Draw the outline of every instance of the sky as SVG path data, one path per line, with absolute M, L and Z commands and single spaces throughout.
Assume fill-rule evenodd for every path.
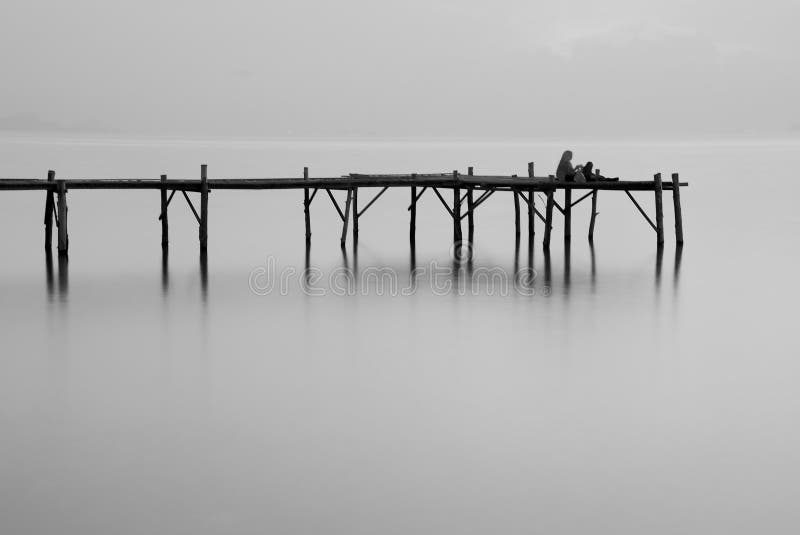
M 0 130 L 48 130 L 202 136 L 544 137 L 567 136 L 800 135 L 800 78 L 797 23 L 800 5 L 796 0 L 729 1 L 715 0 L 625 0 L 497 1 L 411 0 L 395 2 L 357 0 L 288 2 L 236 0 L 222 2 L 162 0 L 4 0 L 0 5 Z

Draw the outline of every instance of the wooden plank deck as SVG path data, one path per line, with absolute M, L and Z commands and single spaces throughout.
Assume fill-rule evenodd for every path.
M 356 187 L 412 187 L 462 188 L 471 186 L 477 189 L 500 188 L 545 191 L 554 189 L 567 190 L 654 191 L 655 180 L 636 180 L 589 182 L 565 182 L 543 177 L 515 177 L 491 175 L 481 176 L 460 175 L 455 180 L 452 174 L 384 175 L 353 174 L 348 176 L 315 178 L 289 177 L 263 178 L 230 178 L 208 179 L 208 189 L 227 189 L 244 190 L 317 188 L 324 189 L 348 189 Z M 165 180 L 137 178 L 105 179 L 77 179 L 64 179 L 67 190 L 138 189 L 159 190 L 163 188 L 190 191 L 200 191 L 201 179 L 169 179 Z M 43 179 L 0 178 L 0 190 L 55 190 L 57 186 L 54 182 Z M 669 190 L 673 188 L 672 182 L 665 182 L 662 189 Z M 681 187 L 688 186 L 687 182 L 680 182 Z

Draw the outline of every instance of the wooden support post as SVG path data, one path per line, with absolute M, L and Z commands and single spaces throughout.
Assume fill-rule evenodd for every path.
M 353 226 L 353 240 L 354 246 L 358 239 L 359 228 L 358 199 L 358 189 L 356 186 L 353 190 L 352 206 Z
M 60 255 L 67 255 L 69 242 L 68 233 L 68 211 L 66 195 L 67 191 L 65 180 L 57 180 L 57 190 L 58 194 L 57 199 L 58 225 L 58 251 Z
M 160 191 L 161 217 L 162 238 L 161 241 L 162 248 L 168 247 L 169 238 L 168 215 L 168 206 L 167 189 L 166 185 L 167 175 L 161 175 L 160 178 L 162 185 Z
M 201 164 L 201 182 L 200 187 L 201 201 L 199 235 L 200 247 L 201 251 L 206 251 L 208 238 L 207 230 L 208 226 L 208 194 L 209 192 L 207 180 L 207 164 Z
M 411 198 L 410 211 L 410 228 L 409 233 L 410 243 L 413 249 L 415 245 L 416 223 L 416 212 L 417 194 L 417 190 L 416 186 L 411 186 L 410 191 Z M 417 175 L 412 175 L 413 178 Z
M 514 199 L 515 221 L 515 235 L 518 239 L 520 235 L 520 214 L 519 195 L 516 189 L 514 189 Z M 515 177 L 517 175 L 512 175 Z
M 657 244 L 658 246 L 662 246 L 664 242 L 663 214 L 662 197 L 662 192 L 663 190 L 661 173 L 657 173 L 654 177 L 655 182 L 654 186 L 655 198 L 656 222 Z
M 469 185 L 467 194 L 468 222 L 468 240 L 471 245 L 474 239 L 474 212 L 473 214 L 474 204 L 473 187 Z M 468 169 L 468 176 L 473 176 L 473 167 L 470 166 Z
M 310 210 L 310 203 L 309 188 L 304 188 L 304 205 L 305 227 L 305 233 L 306 241 L 310 243 L 311 235 Z M 306 181 L 309 177 L 309 167 L 304 167 L 304 178 Z
M 49 188 L 46 194 L 45 212 L 44 216 L 45 234 L 45 250 L 51 250 L 52 238 L 53 215 L 55 209 L 55 205 L 53 189 Z M 47 177 L 48 182 L 55 182 L 55 171 L 49 169 Z
M 349 220 L 351 208 L 352 201 L 353 189 L 351 188 L 347 190 L 346 206 L 345 204 L 343 223 L 343 228 L 340 241 L 341 247 L 345 247 Z
M 590 222 L 589 229 L 588 238 L 589 242 L 593 242 L 593 237 L 594 233 L 595 223 L 597 212 L 596 210 L 597 206 L 597 196 L 598 192 L 596 189 L 592 191 L 591 212 Z
M 533 187 L 528 187 L 528 225 L 529 239 L 532 239 L 535 233 L 535 215 L 534 192 Z M 528 162 L 528 177 L 532 179 L 534 178 L 534 162 Z
M 453 239 L 454 243 L 458 244 L 462 241 L 461 218 L 461 208 L 460 210 L 461 201 L 460 188 L 454 185 L 453 192 L 453 213 L 454 235 Z M 453 178 L 456 183 L 458 182 L 458 171 L 453 171 Z
M 674 213 L 675 223 L 675 229 L 676 243 L 680 244 L 684 244 L 683 234 L 682 215 L 680 197 L 680 190 L 679 175 L 675 173 L 672 174 L 673 194 Z
M 567 242 L 571 240 L 571 219 L 572 197 L 572 190 L 568 188 L 565 188 L 564 193 L 564 241 Z
M 543 246 L 545 250 L 549 250 L 552 226 L 553 213 L 554 203 L 554 190 L 550 189 L 547 193 L 547 198 L 545 220 L 545 233 L 543 242 Z

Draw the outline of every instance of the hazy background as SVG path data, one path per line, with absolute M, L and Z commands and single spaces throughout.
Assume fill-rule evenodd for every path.
M 412 0 L 396 2 L 354 0 L 273 2 L 243 1 L 52 1 L 4 0 L 0 6 L 0 130 L 63 130 L 147 134 L 271 136 L 578 136 L 789 135 L 800 131 L 800 116 L 794 103 L 800 87 L 797 51 L 800 41 L 796 29 L 800 5 L 794 0 L 769 0 L 758 2 L 703 1 L 570 0 L 557 2 Z
M 666 246 L 659 255 L 652 231 L 624 195 L 600 192 L 595 245 L 586 243 L 590 204 L 575 206 L 572 246 L 565 248 L 558 214 L 551 254 L 543 252 L 541 221 L 534 242 L 515 246 L 511 196 L 498 192 L 476 214 L 475 265 L 515 271 L 520 265 L 535 268 L 537 295 L 435 295 L 423 285 L 412 296 L 367 295 L 311 297 L 295 288 L 286 295 L 257 296 L 249 289 L 249 275 L 273 256 L 281 268 L 393 268 L 405 282 L 413 263 L 449 262 L 452 224 L 430 191 L 420 200 L 416 256 L 408 248 L 408 190 L 390 190 L 364 215 L 358 247 L 339 248 L 339 216 L 323 195 L 312 208 L 313 245 L 306 258 L 301 191 L 212 192 L 207 263 L 198 258 L 197 223 L 180 196 L 170 206 L 170 253 L 162 257 L 157 191 L 69 191 L 70 258 L 48 262 L 42 248 L 43 191 L 0 194 L 0 532 L 4 534 L 435 533 L 790 534 L 800 533 L 800 368 L 796 313 L 800 183 L 786 171 L 800 167 L 797 2 L 558 2 L 326 2 L 2 1 L 0 7 L 0 177 L 43 177 L 50 168 L 61 178 L 198 177 L 201 162 L 209 165 L 209 177 L 252 176 L 333 176 L 349 172 L 466 171 L 525 175 L 527 161 L 549 174 L 566 147 L 610 174 L 632 179 L 677 172 L 691 185 L 682 191 L 687 246 L 675 247 L 671 194 L 665 194 Z M 634 194 L 652 215 L 653 193 Z M 362 207 L 374 193 L 362 188 Z

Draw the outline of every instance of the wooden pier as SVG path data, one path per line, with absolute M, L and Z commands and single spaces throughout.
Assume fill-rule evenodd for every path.
M 425 174 L 352 174 L 336 177 L 311 177 L 307 166 L 301 176 L 272 178 L 208 178 L 207 166 L 202 164 L 199 179 L 170 179 L 166 174 L 157 179 L 57 179 L 54 171 L 49 171 L 46 179 L 0 178 L 0 191 L 23 190 L 40 190 L 45 192 L 45 247 L 50 250 L 54 221 L 57 228 L 57 246 L 60 254 L 67 255 L 69 246 L 67 193 L 72 190 L 99 190 L 122 189 L 157 190 L 160 194 L 160 219 L 162 231 L 161 247 L 169 247 L 169 207 L 178 192 L 183 197 L 197 221 L 200 251 L 206 251 L 208 242 L 209 192 L 213 190 L 263 190 L 286 189 L 302 190 L 306 242 L 311 240 L 311 206 L 320 191 L 332 202 L 342 222 L 341 245 L 345 246 L 351 219 L 353 240 L 357 242 L 360 218 L 389 188 L 406 188 L 410 189 L 409 222 L 409 236 L 412 248 L 415 244 L 417 205 L 426 193 L 440 202 L 453 224 L 453 241 L 458 246 L 462 241 L 462 219 L 467 218 L 468 242 L 473 242 L 475 215 L 479 207 L 497 192 L 512 193 L 515 217 L 515 235 L 520 236 L 520 200 L 525 204 L 529 237 L 533 237 L 537 216 L 544 225 L 543 248 L 549 248 L 556 210 L 563 218 L 563 237 L 568 242 L 571 238 L 572 208 L 586 199 L 592 199 L 588 239 L 593 240 L 596 224 L 598 196 L 601 191 L 625 193 L 656 234 L 656 245 L 661 248 L 664 242 L 663 207 L 663 192 L 672 190 L 676 243 L 683 244 L 683 234 L 680 189 L 689 185 L 679 181 L 679 174 L 672 174 L 671 181 L 663 182 L 660 172 L 650 180 L 634 180 L 579 182 L 565 182 L 549 177 L 535 177 L 533 163 L 529 163 L 527 177 L 492 175 L 476 175 L 472 166 L 465 175 L 458 172 Z M 654 222 L 631 192 L 652 192 L 654 199 Z M 363 188 L 375 193 L 359 210 L 359 190 Z M 536 205 L 534 194 L 538 192 L 545 195 L 544 215 Z M 199 193 L 199 212 L 188 193 Z M 343 206 L 334 196 L 333 191 L 345 192 Z M 448 190 L 453 201 L 448 202 L 442 192 Z M 563 192 L 563 205 L 556 198 L 559 190 Z M 579 197 L 572 201 L 573 193 Z

